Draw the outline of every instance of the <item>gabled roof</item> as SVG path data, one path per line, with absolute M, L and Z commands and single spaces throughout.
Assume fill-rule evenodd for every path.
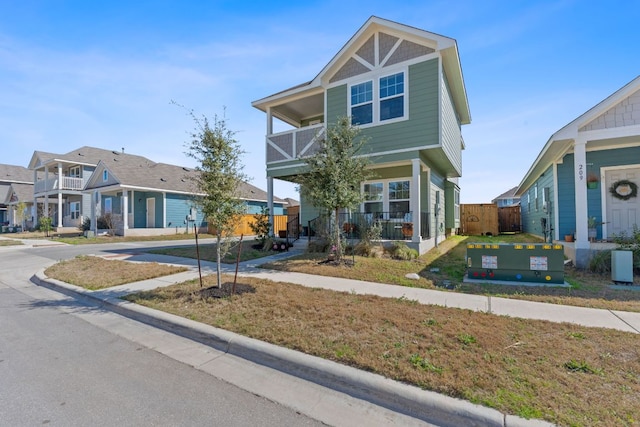
M 495 203 L 495 201 L 503 199 L 507 199 L 518 198 L 515 194 L 518 187 L 516 186 L 498 196 L 492 200 L 492 203 Z
M 56 154 L 39 151 L 35 151 L 29 164 L 29 169 L 33 169 L 41 167 L 45 165 L 54 165 L 58 163 L 74 164 L 95 166 L 103 159 L 115 156 L 120 156 L 132 159 L 136 159 L 140 162 L 149 160 L 144 157 L 130 154 L 119 151 L 102 149 L 94 147 L 84 146 L 64 154 Z
M 575 140 L 581 132 L 599 131 L 599 135 L 594 135 L 593 141 L 600 140 L 602 142 L 589 144 L 592 148 L 606 147 L 611 139 L 616 138 L 623 142 L 630 132 L 624 130 L 626 125 L 617 123 L 597 125 L 597 121 L 604 118 L 609 112 L 631 97 L 636 97 L 640 99 L 640 75 L 630 82 L 553 134 L 548 140 L 532 165 L 517 188 L 516 195 L 520 196 L 549 166 L 560 159 L 572 149 Z M 640 135 L 640 126 L 631 126 L 631 134 Z
M 196 169 L 161 163 L 155 163 L 148 159 L 138 156 L 126 156 L 114 155 L 100 161 L 85 188 L 89 189 L 105 187 L 102 183 L 102 172 L 106 169 L 118 187 L 143 190 L 185 194 L 197 194 L 194 179 L 198 173 Z M 247 183 L 242 183 L 239 192 L 239 198 L 244 200 L 261 201 L 267 201 L 267 192 Z M 274 202 L 285 203 L 281 199 L 274 197 Z M 111 182 L 107 186 L 115 185 Z
M 13 183 L 7 188 L 7 192 L 4 197 L 5 198 L 0 198 L 0 203 L 11 204 L 19 202 L 24 202 L 28 204 L 33 202 L 33 184 L 17 183 Z
M 371 16 L 365 23 L 320 72 L 313 80 L 293 87 L 253 102 L 254 107 L 266 112 L 267 108 L 281 103 L 284 98 L 289 104 L 300 103 L 300 108 L 303 109 L 302 98 L 314 97 L 322 103 L 324 88 L 331 83 L 332 78 L 338 75 L 342 67 L 360 67 L 363 71 L 368 71 L 370 66 L 375 62 L 375 55 L 372 51 L 373 35 L 380 32 L 388 43 L 387 58 L 392 59 L 394 54 L 393 43 L 405 43 L 410 44 L 412 49 L 420 55 L 426 55 L 438 51 L 442 58 L 443 69 L 451 88 L 451 94 L 462 125 L 470 123 L 470 115 L 466 91 L 459 58 L 457 43 L 454 39 L 374 16 Z M 275 116 L 282 120 L 295 126 L 296 122 L 284 112 L 272 111 Z M 358 60 L 353 59 L 354 53 L 361 57 L 371 55 L 368 59 L 369 65 L 365 65 Z M 399 57 L 398 62 L 403 61 Z
M 33 171 L 30 170 L 21 166 L 12 165 L 4 164 L 0 164 L 0 183 L 4 182 L 7 183 L 17 182 L 20 183 L 29 183 L 33 184 L 33 177 L 34 179 Z

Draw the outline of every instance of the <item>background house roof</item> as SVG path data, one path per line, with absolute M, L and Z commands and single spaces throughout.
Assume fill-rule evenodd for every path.
M 516 186 L 503 193 L 492 200 L 492 203 L 494 203 L 498 200 L 504 199 L 508 199 L 519 198 L 515 194 L 518 187 Z
M 21 166 L 12 165 L 4 164 L 0 164 L 0 183 L 4 182 L 9 183 L 16 182 L 29 183 L 33 183 L 33 171 L 30 170 Z
M 0 188 L 0 202 L 4 202 L 6 204 L 12 204 L 20 202 L 33 203 L 34 194 L 33 189 L 33 184 L 17 183 L 13 183 L 5 189 L 7 189 L 7 191 L 3 198 Z M 15 193 L 15 201 L 10 200 Z

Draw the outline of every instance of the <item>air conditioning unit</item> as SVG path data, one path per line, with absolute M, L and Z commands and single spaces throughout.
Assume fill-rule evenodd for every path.
M 633 252 L 631 251 L 615 250 L 611 252 L 611 264 L 612 280 L 617 283 L 633 283 Z

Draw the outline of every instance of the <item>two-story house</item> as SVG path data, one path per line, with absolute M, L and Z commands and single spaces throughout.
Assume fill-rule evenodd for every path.
M 0 224 L 5 225 L 15 225 L 22 226 L 31 222 L 33 214 L 31 212 L 32 198 L 24 200 L 18 198 L 18 194 L 23 194 L 27 191 L 31 192 L 33 185 L 33 173 L 25 167 L 13 165 L 0 164 Z M 19 202 L 24 202 L 24 212 L 17 213 L 17 206 Z
M 374 178 L 361 184 L 361 190 L 365 195 L 365 201 L 360 207 L 360 217 L 369 220 L 373 218 L 383 224 L 383 239 L 409 239 L 411 245 L 423 253 L 459 226 L 459 192 L 458 179 L 462 173 L 461 151 L 465 148 L 460 127 L 471 122 L 470 114 L 456 40 L 377 17 L 371 17 L 313 80 L 253 102 L 253 106 L 265 112 L 267 117 L 266 154 L 266 170 L 269 199 L 273 201 L 273 179 L 295 182 L 305 170 L 305 156 L 313 153 L 326 126 L 335 122 L 339 117 L 349 116 L 368 140 L 362 153 L 370 158 Z M 319 215 L 320 211 L 302 198 L 301 203 L 301 223 L 303 227 Z M 292 126 L 290 130 L 274 133 L 274 118 Z M 402 231 L 407 230 L 397 223 L 411 223 L 409 235 Z
M 85 146 L 64 154 L 56 154 L 34 151 L 29 167 L 33 172 L 31 201 L 37 208 L 37 218 L 48 215 L 56 232 L 76 232 L 86 219 L 90 219 L 90 228 L 98 233 L 100 218 L 110 217 L 110 226 L 117 235 L 159 235 L 186 230 L 194 225 L 205 231 L 208 224 L 197 204 L 198 195 L 194 183 L 196 169 L 174 165 L 154 162 L 143 156 Z M 266 192 L 246 182 L 238 190 L 238 197 L 245 203 L 248 214 L 260 212 L 260 208 L 267 205 Z M 286 201 L 276 198 L 272 212 L 281 215 L 285 212 Z

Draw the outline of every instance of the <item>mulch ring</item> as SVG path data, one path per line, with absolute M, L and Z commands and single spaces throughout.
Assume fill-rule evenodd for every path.
M 234 286 L 232 282 L 224 282 L 219 289 L 217 286 L 212 286 L 208 288 L 200 290 L 200 296 L 203 298 L 225 298 L 229 297 L 233 295 L 240 295 L 244 293 L 255 293 L 255 288 L 249 285 L 240 283 L 236 283 L 235 288 L 235 294 L 234 291 Z

